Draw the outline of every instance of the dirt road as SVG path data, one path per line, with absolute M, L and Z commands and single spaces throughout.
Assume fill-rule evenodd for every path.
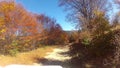
M 61 68 L 62 65 L 62 68 L 70 68 L 69 61 L 71 58 L 72 57 L 69 57 L 68 53 L 69 49 L 66 45 L 66 47 L 63 47 L 55 48 L 52 52 L 48 52 L 45 57 L 41 60 L 40 61 L 39 63 L 35 63 L 32 65 L 23 65 L 15 64 L 9 65 L 2 67 L 0 67 L 1 68 Z M 48 66 L 54 66 L 52 67 L 46 67 Z M 44 67 L 41 67 L 42 66 Z
M 42 62 L 40 62 L 44 65 L 59 65 L 63 67 L 64 68 L 70 68 L 69 65 L 69 61 L 71 58 L 68 54 L 69 49 L 66 45 L 66 47 L 56 48 L 53 50 L 53 52 L 46 53 L 48 54 L 44 57 L 46 59 Z

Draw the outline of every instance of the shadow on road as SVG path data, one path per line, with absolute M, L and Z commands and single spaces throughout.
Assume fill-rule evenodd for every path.
M 41 63 L 43 65 L 58 65 L 63 67 L 64 68 L 84 68 L 80 65 L 74 65 L 69 62 L 72 60 L 68 59 L 70 60 L 59 61 L 61 60 L 49 59 L 43 58 L 41 59 L 37 59 L 38 62 L 36 63 Z M 68 56 L 68 52 L 69 54 L 68 50 L 67 52 L 60 52 L 59 54 L 61 55 Z
M 64 61 L 52 60 L 45 59 L 43 58 L 44 59 L 39 59 L 40 62 L 38 63 L 42 63 L 44 65 L 58 65 L 63 67 L 64 68 L 84 68 L 80 65 L 75 65 L 71 64 L 69 60 Z
M 69 66 L 69 63 L 66 61 L 61 61 L 55 60 L 43 59 L 39 59 L 40 63 L 42 63 L 44 65 L 56 65 L 65 66 Z

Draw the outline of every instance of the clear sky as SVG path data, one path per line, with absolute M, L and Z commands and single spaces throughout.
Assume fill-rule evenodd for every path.
M 46 14 L 48 16 L 56 19 L 58 23 L 62 26 L 63 30 L 74 30 L 74 26 L 70 23 L 69 23 L 66 21 L 66 17 L 67 13 L 65 12 L 63 8 L 58 6 L 58 0 L 16 0 L 17 3 L 21 3 L 25 9 L 26 9 L 30 12 L 41 14 L 42 12 L 42 14 Z

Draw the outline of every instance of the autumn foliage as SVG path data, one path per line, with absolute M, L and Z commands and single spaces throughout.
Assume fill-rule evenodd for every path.
M 43 29 L 44 37 L 46 38 L 42 39 L 42 40 L 41 44 L 45 44 L 49 45 L 56 44 L 63 44 L 67 42 L 67 38 L 68 38 L 67 34 L 63 31 L 60 25 L 56 23 L 56 20 L 52 18 L 47 17 L 49 16 L 41 15 L 37 15 L 37 19 L 39 20 L 39 23 L 40 21 L 43 26 L 42 25 Z
M 116 15 L 114 20 L 113 21 L 113 22 L 108 20 L 110 20 L 109 17 L 110 19 L 108 12 L 109 14 L 109 9 L 111 9 L 111 7 L 106 7 L 108 6 L 110 1 L 108 0 L 59 0 L 60 2 L 60 6 L 62 6 L 66 9 L 70 11 L 68 15 L 68 19 L 70 19 L 70 21 L 75 21 L 72 23 L 77 24 L 76 26 L 80 32 L 78 32 L 78 37 L 76 37 L 75 41 L 73 41 L 69 48 L 70 48 L 70 55 L 72 58 L 72 64 L 74 63 L 82 66 L 78 66 L 80 67 L 85 68 L 89 68 L 89 67 L 85 67 L 86 64 L 90 64 L 91 66 L 90 68 L 100 68 L 98 67 L 105 68 L 119 68 L 120 66 L 120 27 L 119 13 L 117 14 Z M 120 2 L 117 0 L 115 0 L 119 7 L 120 7 Z M 74 34 L 73 37 L 75 36 Z M 118 11 L 120 12 L 120 10 Z
M 39 14 L 41 15 L 31 13 L 26 10 L 21 4 L 17 4 L 17 3 L 13 1 L 8 1 L 8 0 L 6 1 L 0 1 L 0 53 L 3 54 L 12 54 L 12 55 L 18 52 L 28 51 L 34 49 L 38 47 L 42 44 L 52 44 L 50 45 L 54 44 L 65 43 L 67 35 L 64 33 L 60 25 L 56 23 L 57 22 L 53 19 L 49 17 L 44 15 L 45 14 Z

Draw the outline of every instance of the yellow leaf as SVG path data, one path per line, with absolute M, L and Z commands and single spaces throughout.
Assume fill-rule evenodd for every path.
M 3 29 L 0 31 L 2 33 L 6 31 L 7 30 Z

